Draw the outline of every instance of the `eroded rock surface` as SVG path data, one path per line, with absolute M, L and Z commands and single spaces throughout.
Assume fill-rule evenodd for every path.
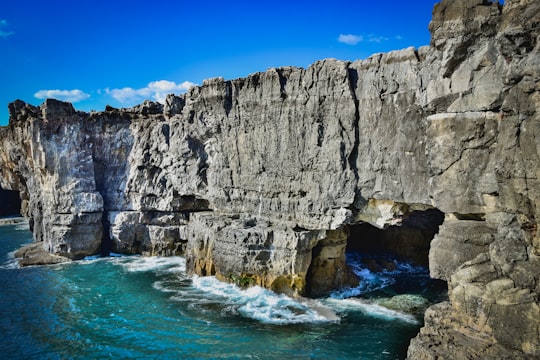
M 10 125 L 0 131 L 0 186 L 20 192 L 23 215 L 29 219 L 36 240 L 52 253 L 74 258 L 109 250 L 150 255 L 185 254 L 189 270 L 245 285 L 259 284 L 286 293 L 316 295 L 353 282 L 343 260 L 350 225 L 365 221 L 378 228 L 400 225 L 412 212 L 434 208 L 444 212 L 444 222 L 431 245 L 429 257 L 431 276 L 448 281 L 449 301 L 428 309 L 425 326 L 409 348 L 410 359 L 528 358 L 540 357 L 540 237 L 537 230 L 540 217 L 540 63 L 539 48 L 540 2 L 532 0 L 506 0 L 504 6 L 483 0 L 443 0 L 434 7 L 431 45 L 380 54 L 354 62 L 322 60 L 305 69 L 290 67 L 272 69 L 237 80 L 210 79 L 181 96 L 169 96 L 164 105 L 148 102 L 130 109 L 107 108 L 104 112 L 85 114 L 68 104 L 49 99 L 38 108 L 19 101 L 10 104 Z

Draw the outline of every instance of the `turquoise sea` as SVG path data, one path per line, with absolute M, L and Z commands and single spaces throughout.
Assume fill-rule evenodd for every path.
M 87 259 L 67 264 L 40 267 L 18 268 L 12 253 L 32 238 L 26 224 L 0 226 L 0 358 L 6 359 L 314 359 L 404 359 L 410 340 L 421 328 L 422 316 L 417 310 L 382 307 L 379 303 L 399 294 L 415 294 L 414 299 L 432 302 L 440 300 L 444 290 L 441 285 L 429 279 L 427 269 L 396 262 L 394 269 L 376 273 L 362 265 L 362 256 L 351 254 L 348 260 L 363 280 L 358 288 L 339 291 L 328 297 L 314 300 L 294 299 L 260 288 L 240 289 L 233 285 L 221 283 L 212 277 L 191 277 L 186 274 L 184 258 L 178 257 L 147 257 L 129 256 Z

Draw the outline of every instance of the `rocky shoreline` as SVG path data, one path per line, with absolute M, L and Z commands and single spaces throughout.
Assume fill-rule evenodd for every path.
M 33 266 L 50 265 L 72 261 L 69 258 L 53 254 L 52 254 L 45 249 L 43 242 L 35 242 L 23 246 L 15 251 L 14 255 L 20 267 Z M 28 220 L 23 217 L 6 217 L 4 218 L 0 218 L 0 226 L 12 225 L 17 224 L 21 225 L 28 224 Z

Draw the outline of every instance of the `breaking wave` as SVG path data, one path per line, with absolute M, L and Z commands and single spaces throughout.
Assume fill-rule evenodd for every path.
M 16 269 L 20 268 L 18 259 L 14 255 L 16 251 L 12 251 L 7 254 L 7 260 L 3 263 L 0 265 L 0 269 Z
M 257 321 L 264 324 L 281 325 L 323 323 L 339 322 L 340 318 L 331 308 L 315 300 L 301 298 L 297 299 L 256 286 L 244 289 L 233 284 L 222 282 L 213 277 L 188 276 L 186 272 L 186 263 L 184 257 L 154 257 L 132 256 L 104 257 L 97 256 L 85 258 L 82 263 L 93 263 L 97 261 L 107 261 L 116 266 L 120 266 L 126 273 L 144 273 L 153 274 L 157 278 L 152 284 L 153 288 L 169 296 L 170 300 L 177 303 L 182 303 L 191 310 L 202 314 L 211 312 L 222 317 L 237 316 Z
M 418 320 L 412 314 L 383 306 L 384 302 L 370 300 L 369 295 L 394 285 L 400 276 L 422 276 L 427 274 L 427 269 L 394 261 L 390 270 L 372 271 L 366 266 L 362 257 L 356 254 L 348 255 L 348 264 L 360 279 L 360 285 L 354 288 L 346 288 L 336 291 L 328 298 L 319 300 L 289 297 L 283 294 L 277 294 L 267 289 L 256 286 L 245 289 L 229 283 L 222 282 L 212 276 L 203 277 L 186 275 L 186 260 L 182 257 L 163 257 L 123 256 L 114 253 L 112 257 L 86 257 L 85 262 L 108 261 L 129 273 L 152 273 L 158 277 L 152 284 L 153 288 L 169 296 L 170 301 L 184 304 L 189 310 L 204 314 L 216 314 L 222 317 L 236 316 L 257 321 L 264 324 L 281 325 L 329 323 L 339 323 L 344 314 L 352 312 L 360 312 L 365 315 L 388 320 L 397 320 L 418 325 Z
M 226 312 L 237 313 L 242 316 L 256 320 L 266 324 L 272 324 L 276 325 L 306 323 L 336 322 L 340 319 L 331 309 L 327 308 L 322 304 L 316 301 L 300 300 L 294 299 L 282 294 L 277 294 L 269 290 L 256 286 L 246 289 L 242 289 L 232 284 L 223 283 L 214 277 L 193 277 L 193 287 L 205 297 L 214 299 L 225 305 Z M 174 298 L 182 302 L 182 296 Z
M 364 257 L 359 254 L 353 253 L 347 255 L 347 264 L 360 279 L 358 287 L 340 289 L 332 293 L 331 297 L 337 299 L 344 299 L 352 297 L 364 296 L 390 287 L 398 283 L 401 278 L 414 276 L 416 282 L 420 283 L 429 280 L 429 273 L 427 268 L 421 266 L 417 266 L 404 262 L 400 262 L 394 259 L 385 260 L 388 265 L 388 269 L 382 269 L 378 271 L 371 270 L 367 264 Z
M 130 272 L 147 272 L 147 271 L 176 273 L 178 272 L 185 273 L 186 269 L 186 263 L 184 258 L 176 256 L 166 257 L 160 257 L 156 256 L 152 257 L 134 256 L 130 256 L 128 257 L 119 257 L 114 259 L 113 262 L 123 267 L 125 271 Z

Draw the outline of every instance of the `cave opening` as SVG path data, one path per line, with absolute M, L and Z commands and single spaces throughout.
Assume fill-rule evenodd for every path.
M 444 214 L 437 209 L 428 209 L 423 211 L 414 211 L 407 215 L 404 215 L 400 225 L 394 225 L 388 226 L 382 229 L 367 223 L 354 224 L 349 226 L 349 236 L 346 249 L 347 253 L 357 253 L 372 256 L 387 255 L 403 261 L 426 267 L 429 267 L 428 257 L 431 241 L 438 232 L 440 226 L 444 219 Z
M 381 229 L 366 222 L 349 225 L 346 251 L 347 265 L 359 277 L 359 286 L 355 288 L 344 289 L 337 295 L 342 298 L 349 297 L 361 298 L 396 310 L 415 315 L 421 320 L 426 308 L 433 304 L 447 299 L 447 282 L 431 278 L 429 272 L 429 256 L 430 245 L 444 219 L 444 213 L 434 208 L 421 211 L 414 211 L 402 217 L 399 225 L 390 225 Z
M 0 187 L 0 216 L 5 217 L 21 217 L 21 200 L 19 191 L 5 190 Z

